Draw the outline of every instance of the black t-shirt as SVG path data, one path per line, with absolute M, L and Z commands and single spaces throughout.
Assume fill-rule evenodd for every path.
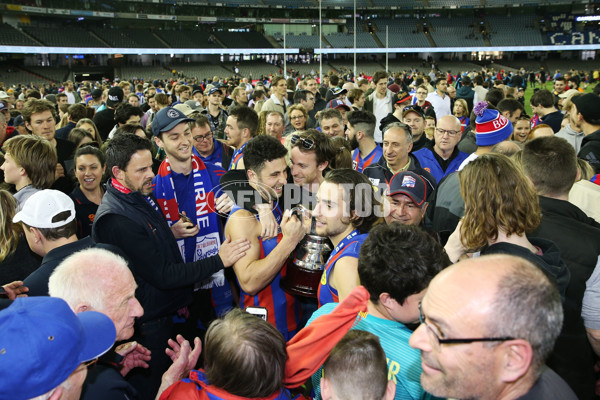
M 101 137 L 103 141 L 106 141 L 110 132 L 115 126 L 114 116 L 115 110 L 113 109 L 107 108 L 95 114 L 93 121 L 97 127 L 99 131 Z

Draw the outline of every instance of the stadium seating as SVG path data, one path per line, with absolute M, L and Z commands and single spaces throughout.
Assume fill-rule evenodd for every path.
M 380 40 L 385 46 L 386 26 L 388 27 L 388 47 L 432 47 L 424 33 L 420 32 L 417 32 L 417 23 L 415 19 L 401 18 L 395 19 L 381 18 L 376 20 L 376 24 L 378 28 L 377 34 Z
M 474 18 L 468 17 L 454 17 L 452 18 L 443 18 L 429 19 L 430 24 L 430 33 L 434 41 L 438 47 L 467 47 L 480 46 L 484 44 L 481 35 L 474 35 L 474 30 L 473 25 L 475 22 Z
M 490 43 L 494 46 L 511 46 L 520 45 L 539 46 L 543 45 L 542 35 L 539 29 L 534 27 L 536 16 L 532 14 L 530 15 L 496 16 L 490 16 L 486 17 L 486 21 L 490 24 L 491 28 Z
M 35 42 L 15 28 L 5 23 L 0 25 L 0 43 L 3 45 L 26 46 L 35 46 L 40 44 Z
M 333 48 L 354 48 L 354 35 L 350 34 L 341 34 L 337 34 L 327 35 L 326 38 Z M 373 37 L 368 33 L 356 33 L 356 48 L 375 48 L 379 47 L 379 46 Z
M 81 28 L 68 26 L 59 28 L 53 27 L 24 27 L 23 29 L 26 33 L 45 45 L 59 47 L 107 47 L 104 43 L 92 36 L 89 32 Z
M 167 46 L 152 34 L 152 32 L 146 30 L 102 28 L 93 28 L 92 31 L 103 40 L 111 45 L 111 47 L 134 48 L 165 48 Z
M 319 36 L 313 35 L 286 35 L 286 47 L 289 48 L 302 48 L 300 49 L 310 48 L 312 49 L 320 47 L 319 40 Z M 327 47 L 324 43 L 322 47 Z

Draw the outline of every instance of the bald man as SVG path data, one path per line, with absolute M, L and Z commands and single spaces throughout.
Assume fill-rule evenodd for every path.
M 421 384 L 426 391 L 438 397 L 462 399 L 547 399 L 576 400 L 576 396 L 564 381 L 544 364 L 561 330 L 563 315 L 561 299 L 557 289 L 541 270 L 524 259 L 507 255 L 479 257 L 460 262 L 440 272 L 431 282 L 428 290 L 419 307 L 421 324 L 410 338 L 410 345 L 420 350 L 422 363 Z

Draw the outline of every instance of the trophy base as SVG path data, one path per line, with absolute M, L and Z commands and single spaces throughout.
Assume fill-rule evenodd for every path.
M 280 284 L 281 288 L 288 293 L 293 295 L 313 298 L 317 298 L 317 294 L 320 281 L 323 274 L 323 270 L 315 270 L 303 268 L 290 263 L 287 267 L 286 275 L 282 280 Z

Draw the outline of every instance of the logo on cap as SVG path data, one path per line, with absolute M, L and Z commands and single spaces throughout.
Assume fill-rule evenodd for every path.
M 109 95 L 108 98 L 109 100 L 118 102 L 119 100 L 118 96 L 113 95 Z
M 401 186 L 402 187 L 414 188 L 416 183 L 416 181 L 414 177 L 406 175 L 408 176 L 404 176 L 403 179 Z
M 177 118 L 179 117 L 179 113 L 174 109 L 169 109 L 167 112 L 167 116 L 172 119 Z

